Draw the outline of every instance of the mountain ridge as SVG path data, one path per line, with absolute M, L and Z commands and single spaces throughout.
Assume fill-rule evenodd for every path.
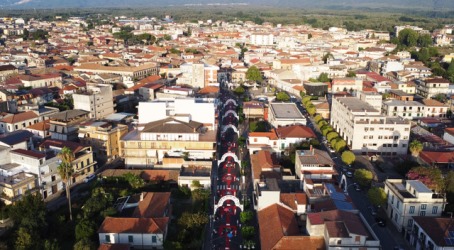
M 136 8 L 155 7 L 178 6 L 204 5 L 215 4 L 225 5 L 246 4 L 252 6 L 289 7 L 300 8 L 324 8 L 336 6 L 342 8 L 408 8 L 415 9 L 438 10 L 454 10 L 454 1 L 450 0 L 402 0 L 398 1 L 392 0 L 383 0 L 378 2 L 375 0 L 344 0 L 340 1 L 336 0 L 322 0 L 318 1 L 308 0 L 289 0 L 285 1 L 273 0 L 232 0 L 227 3 L 223 3 L 218 0 L 171 0 L 167 1 L 145 0 L 77 0 L 73 1 L 59 0 L 6 0 L 0 6 L 3 8 L 19 9 L 36 8 L 90 8 L 96 7 L 117 8 Z

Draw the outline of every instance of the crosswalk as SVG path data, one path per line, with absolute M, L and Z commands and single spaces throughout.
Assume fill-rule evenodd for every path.
M 234 185 L 230 185 L 230 188 L 228 188 L 228 185 L 220 184 L 221 185 L 217 185 L 217 190 L 238 190 L 240 189 L 239 185 L 235 184 Z

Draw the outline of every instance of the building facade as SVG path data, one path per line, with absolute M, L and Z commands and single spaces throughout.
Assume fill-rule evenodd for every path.
M 94 85 L 88 85 L 86 91 L 80 92 L 73 95 L 74 105 L 74 109 L 84 110 L 89 112 L 89 117 L 95 119 L 101 119 L 109 115 L 114 113 L 114 107 L 112 91 L 112 86 L 109 84 L 98 84 Z

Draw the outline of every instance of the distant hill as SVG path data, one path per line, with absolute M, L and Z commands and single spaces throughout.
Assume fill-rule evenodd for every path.
M 123 7 L 134 8 L 155 7 L 193 5 L 200 4 L 204 5 L 220 3 L 237 4 L 243 3 L 248 5 L 286 7 L 311 8 L 400 8 L 425 9 L 448 10 L 454 10 L 454 1 L 452 0 L 370 0 L 320 0 L 316 1 L 312 0 L 231 0 L 227 1 L 213 0 L 168 0 L 166 1 L 148 0 L 74 0 L 70 1 L 66 0 L 0 0 L 0 8 L 6 8 L 22 9 L 27 8 L 90 8 L 97 7 L 116 8 Z

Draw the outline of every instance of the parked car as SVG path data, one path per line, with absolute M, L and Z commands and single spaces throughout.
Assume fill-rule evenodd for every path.
M 353 177 L 353 173 L 349 171 L 348 172 L 347 170 L 346 175 L 348 178 L 352 178 Z
M 385 219 L 378 217 L 376 217 L 375 220 L 377 224 L 381 227 L 385 227 L 386 226 L 386 222 Z
M 355 184 L 355 190 L 359 192 L 360 190 L 361 192 L 361 188 L 359 184 Z
M 369 210 L 373 216 L 377 215 L 376 209 L 372 206 L 369 206 Z
M 88 175 L 86 178 L 85 176 L 84 183 L 87 183 L 95 179 L 96 177 L 96 175 L 95 174 L 92 174 Z

